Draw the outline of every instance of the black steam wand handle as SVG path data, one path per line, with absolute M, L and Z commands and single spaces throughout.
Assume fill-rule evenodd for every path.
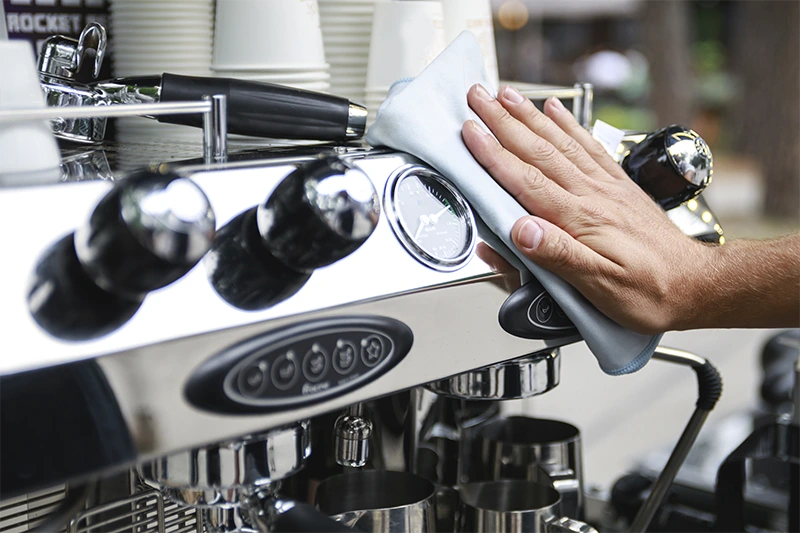
M 366 123 L 366 108 L 341 97 L 297 89 L 279 85 L 227 78 L 195 77 L 164 73 L 161 78 L 160 102 L 200 101 L 206 95 L 223 95 L 227 96 L 228 132 L 235 134 L 270 138 L 332 141 L 345 141 L 359 138 L 364 134 Z M 164 115 L 157 117 L 160 122 L 202 127 L 202 116 L 198 114 Z
M 653 486 L 649 496 L 639 510 L 630 528 L 629 532 L 645 532 L 663 501 L 678 472 L 685 460 L 710 412 L 714 407 L 722 394 L 722 382 L 720 374 L 710 362 L 699 356 L 684 351 L 658 346 L 653 355 L 653 359 L 689 366 L 696 372 L 698 381 L 698 397 L 695 410 L 692 415 L 660 475 Z

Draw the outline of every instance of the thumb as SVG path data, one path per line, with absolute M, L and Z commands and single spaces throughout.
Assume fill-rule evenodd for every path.
M 560 228 L 545 220 L 534 216 L 519 218 L 512 228 L 512 239 L 516 247 L 528 258 L 537 264 L 568 280 L 576 275 L 587 271 L 591 262 L 591 250 Z

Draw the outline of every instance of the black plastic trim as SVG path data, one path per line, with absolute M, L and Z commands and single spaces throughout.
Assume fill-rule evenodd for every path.
M 500 325 L 506 332 L 521 338 L 532 339 L 550 339 L 568 337 L 580 334 L 578 330 L 560 309 L 555 301 L 537 280 L 533 278 L 510 295 L 503 304 L 498 313 L 498 320 Z M 536 304 L 546 298 L 550 298 L 554 307 L 549 315 L 549 319 L 543 323 L 538 320 L 535 310 Z
M 341 395 L 372 381 L 392 368 L 408 354 L 413 343 L 413 333 L 405 324 L 392 318 L 376 316 L 346 316 L 317 319 L 267 332 L 225 349 L 202 363 L 189 378 L 184 390 L 186 398 L 192 405 L 207 411 L 230 414 L 276 412 L 316 403 Z M 377 337 L 383 350 L 378 362 L 371 366 L 362 361 L 362 353 L 353 354 L 358 360 L 348 368 L 359 367 L 362 372 L 344 376 L 333 367 L 332 360 L 334 350 L 330 338 L 360 335 L 365 339 Z M 258 385 L 256 393 L 248 394 L 241 390 L 242 374 L 263 362 L 265 367 L 263 379 L 270 379 L 275 362 L 292 351 L 296 351 L 295 375 L 290 386 L 283 388 Z M 321 345 L 330 357 L 323 377 L 312 382 L 303 375 L 303 355 L 308 346 L 315 346 L 319 343 L 328 343 Z

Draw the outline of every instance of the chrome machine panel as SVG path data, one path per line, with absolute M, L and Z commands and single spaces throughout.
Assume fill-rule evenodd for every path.
M 37 386 L 34 376 L 55 367 L 67 370 L 82 361 L 94 359 L 93 372 L 99 372 L 107 383 L 101 396 L 87 402 L 118 403 L 118 419 L 112 426 L 129 433 L 130 446 L 117 446 L 125 452 L 91 462 L 91 468 L 64 472 L 64 476 L 117 467 L 196 446 L 253 433 L 464 372 L 570 342 L 575 338 L 546 341 L 515 338 L 501 329 L 497 319 L 498 308 L 520 281 L 493 273 L 480 259 L 473 257 L 458 270 L 443 272 L 427 267 L 411 256 L 396 238 L 384 209 L 373 235 L 353 254 L 315 272 L 296 294 L 270 308 L 257 311 L 244 311 L 224 301 L 209 283 L 207 265 L 202 261 L 177 282 L 148 294 L 135 315 L 118 329 L 100 338 L 84 341 L 64 341 L 44 332 L 29 311 L 29 282 L 38 260 L 51 245 L 83 224 L 97 203 L 113 186 L 109 181 L 88 181 L 22 188 L 5 188 L 0 196 L 6 254 L 13 254 L 0 277 L 0 319 L 7 348 L 0 360 L 0 376 Z M 211 357 L 255 335 L 321 318 L 378 316 L 398 321 L 409 328 L 414 338 L 409 353 L 386 373 L 320 401 L 266 414 L 220 414 L 198 408 L 187 400 L 185 386 L 197 368 Z M 244 161 L 218 165 L 171 165 L 171 169 L 196 183 L 209 199 L 219 229 L 242 212 L 261 203 L 287 174 L 310 157 L 287 157 L 281 159 Z M 388 178 L 402 166 L 423 163 L 405 154 L 331 148 L 367 174 L 382 199 Z M 75 310 L 63 309 L 65 317 Z

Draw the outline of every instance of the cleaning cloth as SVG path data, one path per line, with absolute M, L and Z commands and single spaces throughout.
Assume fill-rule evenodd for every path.
M 461 134 L 463 122 L 471 119 L 486 127 L 469 107 L 466 98 L 469 88 L 478 82 L 495 94 L 496 89 L 485 74 L 479 43 L 471 32 L 465 31 L 413 80 L 401 80 L 393 85 L 365 139 L 371 146 L 384 146 L 409 153 L 423 160 L 446 177 L 461 191 L 484 222 L 507 246 L 500 253 L 513 253 L 524 266 L 537 278 L 575 325 L 604 372 L 613 375 L 622 375 L 641 369 L 649 360 L 661 337 L 638 334 L 624 328 L 601 313 L 575 289 L 556 275 L 538 266 L 519 252 L 511 238 L 511 230 L 515 221 L 529 213 L 491 177 L 473 157 L 463 142 Z

